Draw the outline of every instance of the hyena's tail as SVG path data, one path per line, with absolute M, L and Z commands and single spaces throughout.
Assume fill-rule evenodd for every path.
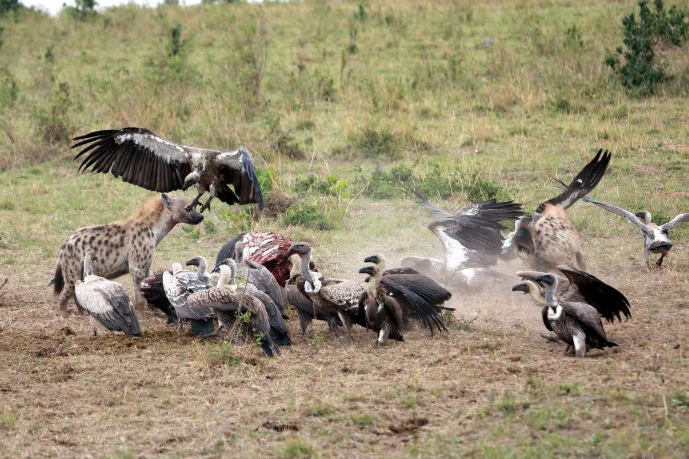
M 59 295 L 64 288 L 64 276 L 63 276 L 61 264 L 58 263 L 55 273 L 55 277 L 51 280 L 48 286 L 54 286 L 54 295 Z

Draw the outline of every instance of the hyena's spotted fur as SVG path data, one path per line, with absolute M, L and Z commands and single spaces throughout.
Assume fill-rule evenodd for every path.
M 64 316 L 68 316 L 67 303 L 74 295 L 75 282 L 83 278 L 83 261 L 85 253 L 89 250 L 95 251 L 97 260 L 93 262 L 93 274 L 110 279 L 123 275 L 129 272 L 132 276 L 135 287 L 135 303 L 137 311 L 141 312 L 145 302 L 140 291 L 140 283 L 148 275 L 156 246 L 177 223 L 197 224 L 203 220 L 203 216 L 194 209 L 187 210 L 188 202 L 180 198 L 175 198 L 162 194 L 146 201 L 138 213 L 125 220 L 103 225 L 85 227 L 78 230 L 68 238 L 61 248 L 53 281 L 55 294 L 59 296 L 60 313 Z
M 586 266 L 580 240 L 577 231 L 567 216 L 564 208 L 547 204 L 541 217 L 535 222 L 533 230 L 533 238 L 535 249 L 535 268 L 547 271 L 554 269 L 558 265 L 565 264 L 585 270 Z

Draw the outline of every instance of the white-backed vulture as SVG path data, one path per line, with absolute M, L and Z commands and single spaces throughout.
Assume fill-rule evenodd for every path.
M 669 232 L 676 224 L 689 221 L 689 213 L 684 213 L 678 215 L 668 222 L 659 226 L 652 222 L 651 214 L 647 211 L 641 211 L 634 214 L 616 206 L 587 197 L 586 196 L 583 200 L 597 205 L 608 211 L 623 217 L 628 221 L 640 229 L 643 240 L 643 264 L 648 264 L 650 259 L 650 253 L 661 254 L 656 263 L 657 268 L 661 266 L 664 258 L 669 252 L 673 245 L 669 238 Z
M 344 325 L 346 332 L 345 338 L 348 342 L 352 342 L 351 330 L 352 316 L 358 308 L 358 300 L 365 289 L 356 281 L 352 281 L 325 277 L 318 272 L 314 272 L 309 269 L 312 253 L 311 246 L 303 241 L 292 245 L 289 249 L 287 255 L 295 253 L 301 256 L 300 269 L 300 275 L 296 282 L 298 289 L 318 307 L 328 313 L 337 314 Z
M 590 192 L 597 185 L 604 175 L 612 154 L 606 151 L 599 150 L 595 157 L 583 168 L 561 194 L 540 204 L 536 210 L 529 216 L 524 216 L 515 222 L 515 230 L 506 237 L 503 246 L 504 254 L 515 249 L 524 262 L 534 269 L 551 272 L 558 265 L 570 265 L 585 270 L 586 266 L 580 240 L 577 231 L 567 216 L 566 209 Z
M 314 305 L 312 301 L 301 293 L 296 284 L 299 273 L 300 264 L 298 255 L 293 255 L 289 258 L 292 265 L 290 276 L 282 290 L 284 305 L 291 305 L 297 312 L 299 318 L 301 330 L 301 334 L 305 335 L 308 327 L 314 319 L 327 322 L 330 330 L 333 334 L 337 334 L 337 328 L 341 323 L 339 317 L 335 314 L 328 313 Z
M 280 355 L 279 348 L 271 335 L 271 327 L 269 315 L 263 302 L 252 295 L 236 291 L 233 287 L 226 285 L 225 280 L 230 267 L 222 264 L 219 268 L 221 275 L 219 286 L 191 294 L 188 299 L 188 303 L 192 308 L 201 310 L 212 309 L 221 324 L 231 333 L 237 325 L 237 314 L 245 314 L 249 313 L 248 322 L 253 331 L 253 335 L 260 340 L 262 348 L 267 355 L 271 357 L 275 354 Z M 246 319 L 242 318 L 241 323 Z
M 558 280 L 555 295 L 558 299 L 573 302 L 584 302 L 594 307 L 608 322 L 612 323 L 616 317 L 621 322 L 623 314 L 626 320 L 631 317 L 629 301 L 621 292 L 587 272 L 564 265 L 559 265 L 557 269 L 564 277 L 556 274 L 533 271 L 519 271 L 515 274 L 526 281 L 530 281 L 534 284 L 527 287 L 520 285 L 513 287 L 513 291 L 523 291 L 530 294 L 535 301 L 540 304 L 545 304 L 545 287 L 535 282 L 536 278 L 548 274 L 552 275 Z
M 534 282 L 544 284 L 546 290 L 545 295 L 546 305 L 543 312 L 544 322 L 547 328 L 555 333 L 566 344 L 565 355 L 574 345 L 575 357 L 583 357 L 590 348 L 604 349 L 602 348 L 617 346 L 617 344 L 608 340 L 602 325 L 599 313 L 592 305 L 582 302 L 566 301 L 558 299 L 555 293 L 558 285 L 558 279 L 553 274 L 546 274 L 537 277 Z
M 218 265 L 214 271 L 226 272 L 225 268 L 229 268 L 231 274 L 229 278 L 230 282 L 230 288 L 239 293 L 252 296 L 262 302 L 268 315 L 270 327 L 270 333 L 273 340 L 280 345 L 292 345 L 289 335 L 289 330 L 282 316 L 282 304 L 278 305 L 273 298 L 275 297 L 264 290 L 266 286 L 256 281 L 257 278 L 256 273 L 261 271 L 253 267 L 244 270 L 243 279 L 238 278 L 240 271 L 234 259 L 225 259 L 222 264 Z M 270 285 L 266 290 L 271 291 L 273 287 L 277 289 L 277 301 L 282 302 L 282 293 L 276 281 L 270 273 L 264 267 L 253 262 L 248 262 L 265 270 L 259 277 L 266 283 Z M 227 279 L 227 276 L 222 276 L 218 287 L 225 286 L 222 279 Z M 249 280 L 245 280 L 248 276 Z M 275 290 L 271 293 L 275 294 Z
M 83 263 L 84 281 L 77 280 L 75 286 L 75 295 L 78 304 L 87 311 L 90 317 L 90 321 L 94 329 L 94 336 L 98 333 L 98 328 L 105 328 L 111 331 L 122 331 L 128 336 L 141 336 L 141 331 L 137 316 L 132 303 L 122 285 L 99 276 L 93 275 L 93 262 L 97 259 L 94 251 L 88 250 L 85 255 Z
M 499 259 L 505 257 L 502 252 L 504 239 L 500 231 L 507 228 L 499 222 L 515 220 L 523 215 L 521 205 L 512 201 L 498 202 L 494 199 L 464 206 L 453 215 L 428 202 L 426 198 L 416 191 L 408 188 L 409 192 L 415 194 L 417 203 L 431 211 L 431 216 L 437 220 L 428 225 L 429 230 L 437 236 L 443 247 L 444 261 L 423 257 L 404 257 L 401 262 L 402 266 L 413 268 L 445 285 L 461 290 L 472 289 L 476 286 L 482 286 L 500 275 L 487 268 L 496 265 Z
M 198 194 L 189 207 L 195 207 L 204 193 L 208 192 L 210 196 L 200 209 L 201 213 L 210 207 L 211 200 L 216 197 L 229 205 L 256 203 L 263 208 L 263 200 L 259 180 L 256 172 L 252 155 L 246 147 L 240 146 L 237 150 L 228 152 L 179 145 L 163 139 L 146 128 L 134 127 L 127 127 L 120 129 L 95 131 L 75 138 L 76 143 L 71 148 L 85 147 L 74 158 L 86 155 L 79 168 L 80 171 L 110 172 L 116 177 L 121 177 L 124 181 L 152 191 L 168 192 L 179 189 L 185 190 L 194 184 Z
M 403 324 L 407 324 L 409 319 L 421 320 L 424 325 L 429 327 L 433 335 L 433 324 L 439 331 L 446 330 L 441 314 L 443 310 L 452 311 L 455 309 L 441 305 L 451 298 L 452 294 L 429 277 L 422 274 L 413 269 L 404 267 L 400 268 L 385 269 L 385 258 L 381 253 L 365 258 L 364 262 L 374 263 L 380 272 L 381 279 L 377 282 L 379 289 L 385 289 L 387 295 L 395 298 L 400 304 L 403 315 Z
M 398 341 L 405 341 L 402 334 L 403 322 L 403 313 L 399 302 L 390 293 L 385 287 L 380 284 L 381 278 L 381 274 L 380 267 L 376 265 L 361 268 L 359 272 L 370 276 L 368 289 L 361 295 L 358 301 L 359 315 L 363 311 L 366 327 L 377 333 L 376 347 L 383 346 L 389 337 Z
M 210 335 L 213 331 L 213 322 L 214 312 L 209 308 L 204 309 L 192 308 L 188 303 L 188 298 L 193 292 L 209 289 L 210 279 L 205 279 L 203 275 L 199 278 L 199 271 L 195 272 L 178 269 L 180 265 L 176 264 L 173 267 L 173 272 L 167 271 L 163 272 L 163 285 L 166 296 L 177 313 L 180 329 L 184 320 L 189 320 L 191 325 L 191 333 L 199 335 Z

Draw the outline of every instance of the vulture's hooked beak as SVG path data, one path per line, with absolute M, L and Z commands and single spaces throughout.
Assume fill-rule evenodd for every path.
M 366 257 L 363 262 L 367 262 L 377 264 L 379 263 L 379 259 L 377 255 L 373 255 L 373 256 Z
M 374 272 L 374 271 L 373 267 L 364 267 L 359 270 L 359 273 L 363 274 L 367 274 L 370 276 L 372 276 Z
M 530 293 L 528 284 L 524 283 L 519 283 L 521 284 L 514 285 L 511 290 L 514 291 L 521 291 L 525 293 Z
M 200 259 L 197 257 L 187 261 L 185 264 L 187 266 L 193 265 L 194 266 L 199 266 L 200 264 Z

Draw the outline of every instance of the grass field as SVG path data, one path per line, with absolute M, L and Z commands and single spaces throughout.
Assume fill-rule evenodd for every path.
M 674 246 L 661 271 L 641 266 L 641 236 L 627 221 L 580 201 L 569 214 L 579 231 L 590 271 L 623 292 L 631 302 L 632 319 L 606 327 L 609 338 L 621 346 L 577 359 L 562 356 L 563 346 L 543 341 L 540 310 L 507 285 L 474 295 L 455 294 L 449 304 L 457 309 L 446 334 L 431 337 L 423 328 L 405 334 L 406 341 L 375 349 L 373 333 L 357 328 L 351 346 L 332 338 L 322 323 L 302 338 L 296 316 L 288 321 L 295 343 L 277 359 L 266 359 L 259 347 L 239 347 L 179 334 L 151 309 L 139 318 L 145 334 L 140 340 L 113 334 L 94 337 L 86 317 L 74 314 L 63 320 L 49 284 L 61 243 L 77 228 L 126 218 L 153 194 L 104 175 L 78 174 L 70 149 L 71 137 L 105 127 L 145 126 L 173 142 L 224 149 L 246 144 L 254 154 L 270 209 L 289 199 L 290 209 L 255 221 L 248 210 L 215 204 L 199 228 L 176 228 L 156 249 L 154 271 L 200 254 L 210 258 L 237 232 L 250 229 L 278 231 L 313 244 L 315 261 L 322 272 L 354 280 L 365 256 L 382 251 L 394 265 L 405 255 L 443 257 L 439 242 L 426 228 L 431 218 L 394 184 L 399 177 L 426 191 L 431 201 L 450 211 L 491 195 L 524 203 L 527 212 L 558 192 L 550 179 L 569 180 L 601 147 L 613 151 L 612 165 L 592 196 L 635 211 L 647 208 L 659 224 L 689 209 L 689 54 L 686 47 L 658 49 L 672 78 L 646 98 L 624 90 L 602 61 L 622 42 L 621 17 L 639 9 L 634 1 L 608 2 L 505 1 L 471 2 L 405 0 L 202 5 L 198 7 L 113 8 L 86 20 L 21 11 L 0 17 L 0 282 L 9 278 L 0 295 L 0 449 L 2 457 L 82 456 L 87 457 L 225 456 L 267 457 L 457 457 L 685 457 L 689 446 L 689 375 L 686 351 L 689 341 L 689 224 L 677 225 L 671 235 Z M 507 273 L 522 267 L 516 262 L 499 267 Z M 119 279 L 132 295 L 130 276 Z

